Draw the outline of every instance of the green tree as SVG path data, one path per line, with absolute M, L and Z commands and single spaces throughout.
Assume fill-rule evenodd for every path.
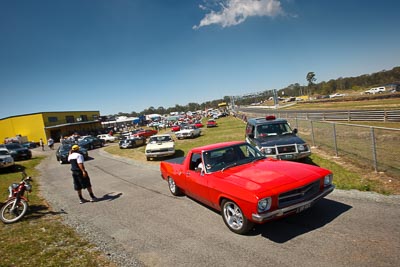
M 306 79 L 308 82 L 308 95 L 310 95 L 311 90 L 314 85 L 315 85 L 315 81 L 317 80 L 315 77 L 315 73 L 313 72 L 308 72 L 307 77 L 306 75 Z
M 187 111 L 195 111 L 200 109 L 200 104 L 192 102 L 191 102 L 187 104 Z

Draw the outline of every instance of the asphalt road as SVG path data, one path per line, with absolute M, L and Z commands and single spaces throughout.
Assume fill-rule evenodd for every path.
M 119 259 L 119 263 L 124 266 L 136 265 L 157 266 L 359 266 L 398 266 L 400 259 L 400 196 L 389 197 L 376 194 L 336 190 L 313 207 L 300 214 L 256 227 L 250 234 L 243 236 L 230 232 L 219 214 L 186 197 L 173 197 L 169 192 L 166 182 L 162 180 L 157 166 L 112 156 L 100 149 L 88 151 L 91 157 L 85 164 L 91 178 L 95 194 L 100 198 L 99 202 L 80 204 L 72 185 L 72 179 L 68 164 L 62 166 L 55 160 L 55 151 L 45 152 L 50 156 L 39 166 L 42 176 L 39 180 L 42 194 L 52 206 L 54 212 L 61 214 L 67 224 L 71 225 L 93 242 L 113 259 Z

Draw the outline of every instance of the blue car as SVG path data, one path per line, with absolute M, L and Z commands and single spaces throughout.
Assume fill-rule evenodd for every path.
M 57 161 L 61 164 L 68 163 L 68 159 L 69 153 L 71 149 L 73 144 L 65 143 L 67 144 L 64 144 L 60 145 L 56 152 L 56 157 Z M 80 147 L 79 152 L 79 153 L 83 155 L 85 160 L 86 160 L 89 158 L 87 149 Z

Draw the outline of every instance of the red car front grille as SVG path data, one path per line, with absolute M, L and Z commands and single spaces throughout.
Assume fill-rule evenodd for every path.
M 281 208 L 288 206 L 292 204 L 307 200 L 311 198 L 319 192 L 320 185 L 320 181 L 318 180 L 312 183 L 295 189 L 284 193 L 280 194 L 278 198 L 278 207 Z

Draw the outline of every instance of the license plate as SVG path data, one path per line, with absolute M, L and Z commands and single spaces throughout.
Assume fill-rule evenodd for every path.
M 290 155 L 281 155 L 280 158 L 283 159 L 293 159 L 293 155 L 288 154 Z
M 304 205 L 298 208 L 297 207 L 296 213 L 299 213 L 311 207 L 311 203 Z

